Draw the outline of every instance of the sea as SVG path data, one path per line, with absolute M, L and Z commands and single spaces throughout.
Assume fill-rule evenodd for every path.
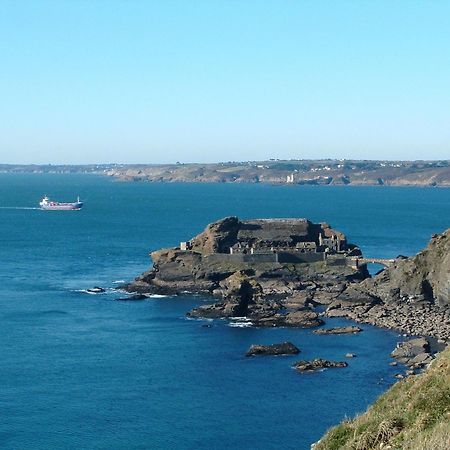
M 206 296 L 156 296 L 140 302 L 116 301 L 125 294 L 116 288 L 151 267 L 149 252 L 164 247 L 175 246 L 201 232 L 208 223 L 232 214 L 244 218 L 296 217 L 329 223 L 362 248 L 365 256 L 387 258 L 414 254 L 426 245 L 432 235 L 450 227 L 450 189 L 385 187 L 277 186 L 261 184 L 203 184 L 123 183 L 101 175 L 61 174 L 0 174 L 0 448 L 5 449 L 308 449 L 332 425 L 361 412 L 394 382 L 394 375 L 402 368 L 389 366 L 391 351 L 404 337 L 395 332 L 362 324 L 363 332 L 355 335 L 323 336 L 313 334 L 310 329 L 257 329 L 236 320 L 188 320 L 185 312 L 213 300 Z M 291 368 L 297 359 L 325 358 L 344 361 L 347 352 L 356 354 L 345 369 L 326 370 L 312 374 L 300 374 Z M 302 350 L 297 356 L 246 358 L 245 353 L 251 344 L 270 344 L 289 340 Z M 86 202 L 82 211 L 42 211 L 36 208 L 44 194 L 58 201 L 74 201 L 78 195 Z M 106 288 L 105 294 L 91 295 L 86 290 L 95 286 Z M 343 319 L 328 319 L 329 327 L 351 324 Z

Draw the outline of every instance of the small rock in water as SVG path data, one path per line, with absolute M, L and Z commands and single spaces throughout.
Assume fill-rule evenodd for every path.
M 403 375 L 399 373 L 398 373 L 394 375 L 395 378 L 400 379 L 404 379 L 404 375 Z
M 345 357 L 348 358 L 352 358 L 356 357 L 356 354 L 350 353 L 346 353 Z
M 297 370 L 301 372 L 311 372 L 316 371 L 327 368 L 343 368 L 348 366 L 347 362 L 334 361 L 330 361 L 322 359 L 315 359 L 311 361 L 299 361 L 292 366 Z
M 247 357 L 251 356 L 262 355 L 282 355 L 297 354 L 301 352 L 296 346 L 289 342 L 282 343 L 269 345 L 252 345 L 246 354 Z
M 135 294 L 127 297 L 119 298 L 115 299 L 118 301 L 139 301 L 144 300 L 148 298 L 146 295 L 142 294 Z
M 87 289 L 86 288 L 86 292 L 93 293 L 104 293 L 106 289 L 96 286 L 95 287 Z
M 349 326 L 345 327 L 338 327 L 327 329 L 322 329 L 314 330 L 313 333 L 318 334 L 351 334 L 360 332 L 363 330 L 359 327 L 355 326 Z

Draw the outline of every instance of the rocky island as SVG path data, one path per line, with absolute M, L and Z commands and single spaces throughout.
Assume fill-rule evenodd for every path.
M 369 276 L 359 247 L 347 242 L 346 236 L 325 223 L 316 224 L 306 219 L 259 219 L 242 221 L 236 217 L 228 217 L 207 226 L 203 232 L 175 248 L 160 250 L 152 253 L 153 267 L 125 287 L 129 292 L 174 294 L 184 292 L 197 293 L 206 292 L 220 299 L 216 303 L 196 308 L 187 314 L 192 317 L 219 318 L 245 316 L 256 326 L 283 326 L 314 327 L 324 323 L 314 308 L 319 305 L 328 305 L 353 284 L 357 284 Z
M 177 247 L 152 252 L 153 267 L 124 288 L 129 292 L 170 294 L 187 293 L 207 293 L 217 298 L 216 303 L 200 306 L 187 313 L 191 317 L 217 318 L 246 317 L 255 326 L 315 327 L 324 324 L 323 317 L 346 317 L 355 321 L 394 329 L 406 334 L 433 337 L 443 344 L 450 340 L 450 231 L 434 235 L 428 247 L 413 257 L 400 257 L 395 260 L 380 260 L 386 267 L 373 278 L 368 274 L 366 262 L 375 260 L 364 258 L 358 246 L 348 242 L 346 236 L 326 223 L 315 224 L 306 219 L 265 219 L 241 220 L 236 217 L 228 217 L 207 226 L 203 232 Z M 319 306 L 325 307 L 325 313 L 319 314 L 315 309 Z

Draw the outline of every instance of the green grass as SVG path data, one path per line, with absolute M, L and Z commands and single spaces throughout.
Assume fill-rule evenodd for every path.
M 450 450 L 450 348 L 440 354 L 425 372 L 398 382 L 394 385 L 383 395 L 363 414 L 352 420 L 348 420 L 329 430 L 325 436 L 315 445 L 314 450 L 373 450 L 377 449 L 416 450 Z

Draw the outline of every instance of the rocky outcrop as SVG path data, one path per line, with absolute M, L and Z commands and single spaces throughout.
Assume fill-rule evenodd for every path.
M 260 299 L 262 292 L 261 286 L 255 280 L 250 278 L 243 272 L 240 271 L 228 277 L 222 284 L 222 301 L 209 305 L 204 305 L 194 309 L 187 314 L 191 317 L 213 318 L 224 317 L 241 317 L 250 315 L 250 313 L 260 309 L 261 305 L 258 305 L 258 300 Z
M 359 327 L 355 326 L 348 326 L 344 327 L 338 327 L 326 329 L 322 328 L 323 329 L 314 330 L 313 333 L 326 335 L 327 334 L 353 334 L 361 332 L 363 330 Z
M 432 336 L 444 341 L 450 340 L 450 229 L 439 235 L 434 235 L 427 248 L 410 258 L 398 258 L 394 265 L 384 270 L 372 279 L 367 279 L 358 284 L 349 285 L 327 306 L 326 317 L 346 317 L 359 322 L 366 323 L 398 330 L 411 335 Z
M 274 312 L 276 313 L 261 316 L 255 315 L 255 317 L 249 316 L 255 326 L 266 327 L 290 327 L 307 328 L 319 326 L 324 324 L 324 322 L 315 311 L 314 311 L 306 307 L 296 311 L 285 313 Z
M 283 343 L 268 345 L 252 345 L 246 353 L 246 357 L 261 355 L 292 355 L 300 353 L 300 350 L 293 344 L 289 342 L 283 342 Z
M 398 344 L 396 348 L 391 354 L 391 357 L 395 359 L 397 363 L 406 365 L 408 367 L 413 370 L 418 369 L 422 369 L 428 365 L 433 359 L 430 344 L 428 340 L 424 338 L 416 338 Z
M 402 300 L 408 300 L 415 303 L 426 302 L 442 306 L 450 306 L 450 228 L 445 233 L 434 235 L 426 248 L 413 257 L 397 259 L 394 265 L 373 278 L 362 283 L 362 289 L 367 291 L 386 302 Z
M 228 249 L 236 243 L 238 239 L 238 233 L 241 227 L 241 223 L 237 217 L 228 217 L 217 222 L 208 225 L 203 233 L 200 234 L 191 240 L 191 248 L 194 252 L 205 253 L 228 253 Z
M 323 369 L 334 368 L 343 368 L 349 365 L 345 362 L 340 362 L 332 361 L 321 359 L 315 359 L 311 361 L 300 361 L 296 362 L 293 366 L 297 371 L 302 372 L 313 372 L 318 371 Z
M 185 291 L 195 292 L 204 291 L 212 292 L 221 288 L 220 283 L 237 271 L 245 270 L 253 275 L 268 290 L 272 289 L 276 294 L 280 289 L 285 293 L 292 293 L 298 283 L 303 281 L 307 282 L 321 273 L 338 273 L 342 278 L 334 280 L 341 284 L 343 290 L 351 278 L 362 279 L 369 275 L 364 268 L 355 269 L 345 264 L 345 257 L 341 255 L 339 264 L 333 267 L 324 263 L 324 245 L 331 245 L 337 248 L 347 248 L 354 254 L 360 253 L 356 247 L 348 243 L 344 234 L 333 229 L 326 223 L 315 224 L 305 219 L 261 219 L 242 221 L 235 217 L 228 217 L 207 226 L 204 231 L 184 244 L 184 248 L 170 248 L 152 252 L 153 267 L 124 288 L 130 291 L 141 292 L 171 293 Z M 336 292 L 323 293 L 323 299 L 317 298 L 318 302 L 329 302 Z M 308 248 L 301 248 L 308 245 L 322 249 L 322 253 L 310 252 Z M 296 262 L 304 262 L 301 268 L 292 266 L 301 266 Z M 274 253 L 274 247 L 280 250 Z
M 187 313 L 188 317 L 197 318 L 215 318 L 246 317 L 251 320 L 253 326 L 266 327 L 271 327 L 280 326 L 305 328 L 318 326 L 324 323 L 317 313 L 307 306 L 299 305 L 295 308 L 291 310 L 285 309 L 282 303 L 268 298 L 264 295 L 262 287 L 258 282 L 241 271 L 232 275 L 221 284 L 222 288 L 222 300 L 218 302 L 208 305 L 203 305 L 192 310 Z
M 305 219 L 259 219 L 242 221 L 235 217 L 228 217 L 207 226 L 203 232 L 176 248 L 158 250 L 152 253 L 153 267 L 124 288 L 130 292 L 171 294 L 185 292 L 207 292 L 220 299 L 215 304 L 198 306 L 187 314 L 191 317 L 216 318 L 223 317 L 249 317 L 255 326 L 311 327 L 324 324 L 312 307 L 331 304 L 350 285 L 358 282 L 368 276 L 366 268 L 355 268 L 346 254 L 357 255 L 361 253 L 357 247 L 348 243 L 345 235 L 324 223 L 315 224 Z M 333 254 L 332 262 L 328 263 L 327 254 Z

